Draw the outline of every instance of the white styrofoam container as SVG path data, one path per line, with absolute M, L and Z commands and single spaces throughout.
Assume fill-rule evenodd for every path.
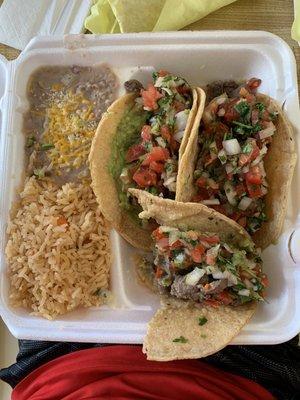
M 155 69 L 166 69 L 183 76 L 193 85 L 201 85 L 216 79 L 238 79 L 256 77 L 262 78 L 261 91 L 275 98 L 281 103 L 294 127 L 299 149 L 299 123 L 300 119 L 295 61 L 290 48 L 278 37 L 266 32 L 212 31 L 208 32 L 190 32 L 150 33 L 94 36 L 90 35 L 71 35 L 63 37 L 43 37 L 33 39 L 19 58 L 12 62 L 0 58 L 0 107 L 1 111 L 0 178 L 1 252 L 0 256 L 1 278 L 1 297 L 0 306 L 1 316 L 14 336 L 19 338 L 53 340 L 117 343 L 142 343 L 146 330 L 146 325 L 160 304 L 158 298 L 136 280 L 132 256 L 135 250 L 114 231 L 111 235 L 114 260 L 111 275 L 111 287 L 114 298 L 113 307 L 78 309 L 53 321 L 30 315 L 25 309 L 13 309 L 8 303 L 8 291 L 9 285 L 4 254 L 6 225 L 11 204 L 16 195 L 16 188 L 20 185 L 24 162 L 24 138 L 22 134 L 22 115 L 27 108 L 26 87 L 30 75 L 37 67 L 45 65 L 92 65 L 103 62 L 110 64 L 119 75 L 121 81 L 134 77 L 149 81 L 149 72 Z M 234 340 L 231 344 L 271 344 L 283 342 L 291 338 L 300 331 L 300 271 L 299 206 L 300 195 L 299 170 L 297 166 L 294 178 L 284 230 L 277 245 L 269 247 L 263 254 L 264 268 L 270 279 L 266 302 L 259 305 L 256 313 L 251 321 Z M 289 248 L 293 250 L 292 259 Z

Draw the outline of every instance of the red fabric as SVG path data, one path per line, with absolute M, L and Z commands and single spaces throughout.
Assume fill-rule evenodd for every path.
M 232 400 L 274 400 L 273 396 L 258 384 L 244 378 L 222 371 L 197 360 L 191 360 L 167 362 L 159 362 L 147 361 L 141 350 L 141 346 L 128 346 L 122 345 L 78 351 L 56 359 L 44 365 L 33 372 L 18 384 L 13 391 L 12 400 L 93 400 L 100 399 L 121 400 L 125 399 L 152 400 Z

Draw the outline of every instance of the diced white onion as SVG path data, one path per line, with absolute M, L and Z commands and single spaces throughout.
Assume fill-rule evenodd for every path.
M 201 204 L 208 205 L 206 206 L 211 205 L 219 205 L 220 203 L 221 202 L 217 199 L 206 199 L 208 200 L 203 200 L 202 199 Z
M 223 273 L 223 278 L 228 280 L 228 282 L 230 286 L 235 285 L 238 283 L 237 277 L 234 274 L 227 270 L 226 269 Z
M 179 130 L 181 131 L 177 131 L 173 136 L 176 141 L 180 143 L 184 135 L 185 131 L 186 130 Z
M 171 96 L 173 93 L 171 89 L 166 87 L 163 87 L 162 90 L 164 90 L 167 94 Z
M 248 297 L 250 294 L 250 290 L 248 289 L 243 289 L 239 291 L 238 292 L 239 295 Z
M 214 101 L 219 105 L 223 104 L 228 98 L 228 97 L 226 93 L 224 93 L 214 99 L 213 101 Z
M 164 186 L 170 185 L 172 183 L 176 181 L 176 176 L 171 176 L 171 177 L 167 179 L 164 183 Z
M 217 114 L 220 118 L 221 117 L 225 115 L 225 109 L 224 108 L 220 108 Z
M 223 244 L 223 245 L 226 250 L 231 253 L 235 253 L 234 252 L 230 246 L 226 243 Z
M 242 168 L 242 172 L 245 173 L 249 172 L 249 165 L 247 165 Z
M 160 136 L 158 136 L 155 140 L 157 141 L 158 145 L 165 148 L 166 146 L 166 141 Z
M 237 139 L 230 139 L 222 142 L 223 147 L 228 155 L 233 155 L 240 154 L 241 152 L 241 147 Z
M 184 131 L 186 127 L 189 114 L 189 110 L 185 110 L 181 111 L 176 114 L 175 115 L 175 129 L 179 131 Z
M 226 181 L 224 185 L 225 193 L 229 203 L 234 206 L 235 206 L 237 202 L 236 197 L 236 191 L 234 189 L 233 185 L 228 181 Z
M 268 192 L 267 188 L 263 186 L 261 188 L 262 195 L 265 196 Z
M 263 178 L 266 177 L 266 173 L 263 162 L 260 162 L 258 166 L 259 166 L 260 171 Z
M 154 85 L 156 87 L 161 87 L 162 83 L 163 83 L 164 77 L 158 77 Z
M 223 272 L 219 270 L 219 271 L 212 274 L 212 275 L 214 279 L 219 279 L 217 280 L 222 279 L 224 278 L 223 273 Z
M 259 136 L 261 140 L 265 139 L 273 135 L 275 131 L 275 127 L 269 127 L 265 129 L 258 132 Z
M 233 172 L 234 168 L 232 165 L 233 164 L 227 163 L 225 166 L 226 173 L 229 174 Z
M 224 149 L 220 150 L 218 154 L 218 158 L 219 158 L 222 164 L 225 164 L 227 160 L 227 156 Z
M 252 202 L 252 199 L 246 196 L 244 197 L 243 197 L 238 205 L 238 208 L 243 211 L 244 211 L 249 207 Z
M 186 275 L 185 281 L 187 285 L 195 286 L 199 281 L 205 274 L 205 270 L 197 267 L 195 267 L 193 271 L 192 271 Z
M 162 225 L 164 226 L 160 226 L 160 231 L 164 233 L 168 233 L 174 231 L 178 231 L 177 228 L 170 227 L 166 226 Z

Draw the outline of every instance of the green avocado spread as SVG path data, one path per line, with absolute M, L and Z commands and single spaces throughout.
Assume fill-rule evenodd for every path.
M 140 140 L 140 133 L 143 126 L 149 116 L 149 112 L 145 111 L 138 105 L 135 103 L 126 109 L 122 118 L 118 126 L 117 131 L 112 142 L 111 151 L 111 159 L 109 165 L 109 172 L 114 178 L 118 193 L 120 204 L 121 207 L 126 210 L 131 217 L 140 225 L 141 221 L 138 217 L 138 213 L 142 211 L 141 206 L 133 204 L 125 191 L 123 191 L 123 185 L 120 176 L 126 162 L 125 158 L 128 148 Z

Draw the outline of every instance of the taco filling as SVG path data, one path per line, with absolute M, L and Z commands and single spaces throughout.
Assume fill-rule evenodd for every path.
M 271 106 L 259 100 L 259 96 L 256 92 L 261 83 L 260 79 L 252 78 L 244 86 L 235 87 L 229 92 L 230 98 L 226 92 L 211 100 L 204 110 L 199 132 L 199 152 L 194 175 L 194 183 L 196 192 L 191 201 L 199 202 L 215 209 L 241 224 L 250 234 L 255 233 L 266 219 L 264 198 L 268 192 L 268 184 L 264 166 L 264 160 L 276 130 L 277 113 Z
M 258 252 L 249 241 L 243 248 L 237 248 L 233 245 L 222 241 L 218 235 L 203 234 L 193 230 L 183 231 L 173 227 L 161 226 L 151 234 L 155 244 L 154 253 L 154 263 L 153 267 L 155 276 L 154 280 L 160 291 L 180 299 L 202 302 L 212 306 L 227 305 L 237 306 L 255 300 L 262 301 L 268 282 L 266 275 L 262 273 L 262 261 Z
M 132 187 L 147 190 L 153 194 L 168 198 L 175 198 L 176 181 L 178 166 L 178 155 L 180 144 L 184 134 L 193 100 L 191 88 L 184 79 L 173 75 L 165 71 L 160 71 L 153 74 L 153 82 L 145 90 L 138 81 L 134 80 L 126 82 L 125 86 L 128 91 L 138 91 L 140 95 L 135 101 L 138 108 L 147 113 L 145 122 L 135 140 L 126 151 L 124 165 L 119 176 L 122 183 L 122 191 L 127 194 L 127 188 Z

